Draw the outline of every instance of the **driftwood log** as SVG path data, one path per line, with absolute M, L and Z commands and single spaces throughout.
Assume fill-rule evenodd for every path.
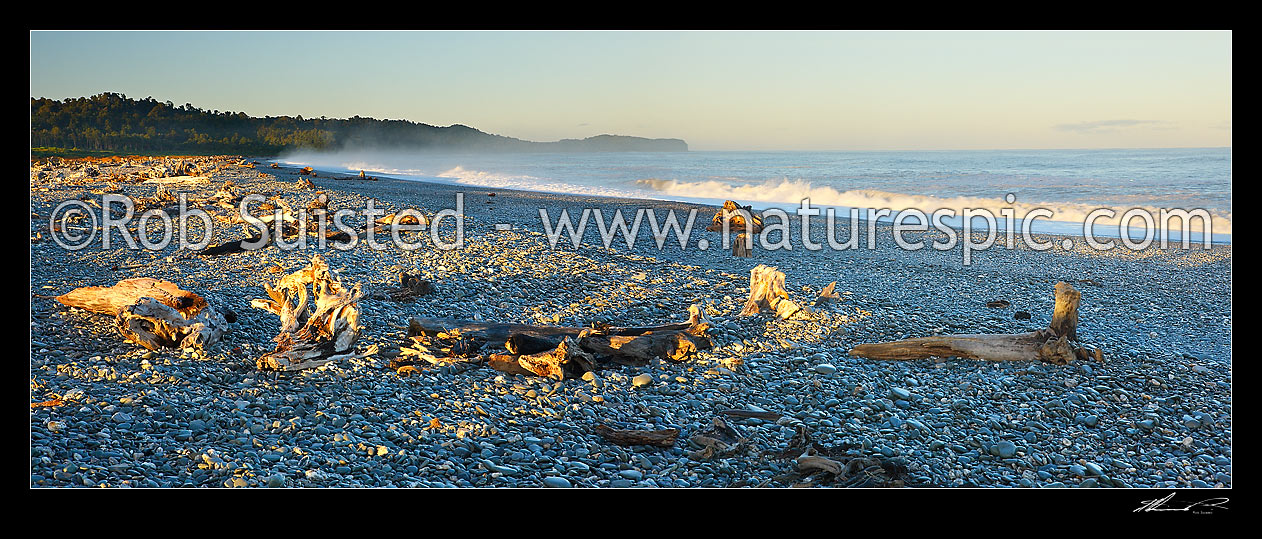
M 748 449 L 750 444 L 750 439 L 740 430 L 719 417 L 714 417 L 710 426 L 703 430 L 696 431 L 688 441 L 701 449 L 688 452 L 689 459 L 701 461 L 716 457 L 727 458 L 742 453 Z
M 407 225 L 422 226 L 428 224 L 428 220 L 424 215 L 417 212 L 412 212 L 401 214 L 391 213 L 374 220 L 375 224 L 382 225 Z
M 769 421 L 778 421 L 783 415 L 775 412 L 734 409 L 726 409 L 719 412 L 724 415 L 731 417 L 742 418 L 754 418 Z
M 662 447 L 673 447 L 681 430 L 674 428 L 655 430 L 630 430 L 616 429 L 603 425 L 598 425 L 592 430 L 599 435 L 612 443 L 623 446 L 646 445 Z
M 135 278 L 121 281 L 111 287 L 92 286 L 79 288 L 54 299 L 65 305 L 115 317 L 118 331 L 126 338 L 151 350 L 162 348 L 201 348 L 216 343 L 222 336 L 228 323 L 235 320 L 235 315 L 229 311 L 221 313 L 196 293 L 183 290 L 173 283 L 150 278 Z
M 216 256 L 243 252 L 247 251 L 245 244 L 256 245 L 264 238 L 260 235 L 255 235 L 248 238 L 225 242 L 209 246 L 199 251 L 193 253 L 202 256 Z M 260 245 L 257 250 L 272 244 L 274 240 L 270 235 L 267 243 Z
M 314 254 L 309 266 L 281 278 L 275 286 L 263 285 L 270 299 L 254 299 L 251 306 L 279 315 L 280 331 L 275 340 L 277 345 L 274 351 L 259 358 L 256 363 L 259 369 L 289 371 L 317 367 L 336 360 L 357 356 L 351 349 L 362 328 L 359 323 L 359 301 L 363 295 L 359 283 L 347 287 L 319 254 Z
M 167 176 L 169 177 L 152 178 L 144 181 L 143 183 L 148 184 L 173 185 L 194 184 L 209 182 L 210 176 Z
M 440 352 L 448 358 L 455 356 L 471 357 L 481 350 L 488 350 L 485 363 L 493 369 L 512 374 L 525 374 L 561 379 L 578 377 L 586 372 L 616 365 L 645 365 L 657 358 L 682 362 L 697 352 L 712 347 L 706 331 L 712 326 L 700 304 L 694 304 L 689 309 L 690 316 L 687 322 L 641 327 L 605 327 L 586 328 L 483 322 L 444 319 L 414 318 L 409 321 L 409 334 L 414 343 L 412 348 L 404 348 L 405 355 L 417 356 L 433 365 L 450 361 L 433 352 Z M 496 346 L 503 346 L 502 351 L 495 351 Z
M 789 299 L 785 286 L 785 275 L 776 268 L 760 264 L 750 271 L 750 295 L 740 314 L 744 316 L 751 316 L 759 314 L 762 310 L 769 310 L 776 313 L 779 318 L 787 319 L 799 314 L 806 314 L 810 311 Z
M 1037 360 L 1063 365 L 1075 359 L 1102 358 L 1101 350 L 1078 343 L 1076 331 L 1078 320 L 1077 310 L 1082 295 L 1067 282 L 1058 282 L 1055 286 L 1056 301 L 1052 321 L 1048 328 L 1022 334 L 966 335 L 934 336 L 880 343 L 860 344 L 849 351 L 852 356 L 881 360 L 911 360 L 935 357 L 955 357 L 993 361 L 1026 361 Z
M 151 297 L 168 306 L 178 310 L 182 316 L 190 316 L 205 307 L 208 303 L 203 298 L 192 292 L 182 290 L 175 283 L 149 278 L 135 278 L 123 280 L 111 287 L 94 286 L 78 288 L 54 299 L 63 304 L 101 314 L 116 315 L 126 307 L 137 303 L 141 298 Z

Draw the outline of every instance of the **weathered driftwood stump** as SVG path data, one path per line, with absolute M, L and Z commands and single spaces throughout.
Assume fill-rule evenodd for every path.
M 135 278 L 121 281 L 111 287 L 84 287 L 76 289 L 54 299 L 66 305 L 116 317 L 117 328 L 124 337 L 151 350 L 162 348 L 199 348 L 213 344 L 220 339 L 230 319 L 236 320 L 229 310 L 226 317 L 214 308 L 203 298 L 195 293 L 183 290 L 173 283 L 150 278 Z
M 994 361 L 1024 361 L 1037 360 L 1058 364 L 1065 364 L 1075 359 L 1102 358 L 1101 350 L 1077 343 L 1076 327 L 1078 320 L 1077 312 L 1081 294 L 1068 283 L 1060 282 L 1055 285 L 1056 300 L 1052 321 L 1048 328 L 1021 334 L 931 336 L 883 343 L 861 344 L 849 351 L 850 355 L 880 360 L 910 360 L 934 357 L 956 357 Z
M 729 231 L 741 231 L 753 234 L 759 234 L 764 227 L 761 217 L 753 214 L 752 206 L 741 206 L 734 201 L 728 200 L 716 214 L 711 223 L 705 230 L 718 232 Z
M 785 275 L 776 268 L 760 264 L 751 270 L 750 277 L 750 295 L 740 314 L 744 316 L 751 316 L 759 314 L 763 309 L 775 312 L 780 319 L 787 319 L 796 315 L 810 312 L 789 299 L 785 286 Z
M 409 321 L 409 334 L 414 342 L 413 347 L 404 349 L 405 355 L 416 356 L 432 364 L 448 363 L 455 356 L 471 357 L 488 346 L 502 345 L 504 352 L 489 352 L 485 363 L 492 368 L 506 373 L 534 375 L 560 379 L 577 377 L 588 371 L 604 368 L 617 364 L 632 365 L 645 365 L 657 358 L 682 362 L 698 351 L 712 347 L 706 331 L 712 326 L 700 304 L 689 307 L 690 318 L 687 322 L 644 327 L 615 327 L 583 328 L 483 322 L 445 319 L 414 318 Z
M 752 237 L 765 229 L 761 218 L 753 213 L 751 206 L 741 206 L 734 201 L 728 200 L 713 218 L 711 224 L 707 226 L 706 231 L 720 232 L 727 238 L 736 233 L 735 239 L 731 242 L 731 254 L 735 257 L 751 257 L 753 248 Z
M 256 363 L 259 369 L 289 371 L 317 367 L 336 360 L 357 356 L 351 350 L 360 333 L 358 301 L 363 295 L 359 284 L 347 287 L 319 254 L 314 254 L 308 267 L 281 278 L 275 286 L 262 285 L 271 299 L 256 299 L 251 302 L 252 306 L 280 316 L 280 329 L 275 350 L 259 358 Z M 313 306 L 307 288 L 309 284 L 315 297 Z
M 741 232 L 734 240 L 731 247 L 731 252 L 734 257 L 752 257 L 752 242 L 749 235 Z

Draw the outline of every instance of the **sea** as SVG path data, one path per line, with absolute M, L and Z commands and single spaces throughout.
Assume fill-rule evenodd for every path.
M 330 152 L 299 151 L 279 157 L 279 162 L 347 173 L 363 171 L 403 179 L 502 189 L 722 204 L 727 199 L 759 209 L 782 208 L 793 212 L 805 204 L 844 219 L 857 210 L 861 217 L 891 221 L 906 211 L 903 223 L 914 224 L 924 215 L 942 214 L 941 222 L 960 229 L 965 210 L 991 212 L 1000 231 L 1011 216 L 1018 231 L 1028 219 L 1030 232 L 1083 236 L 1089 216 L 1095 237 L 1181 240 L 1186 229 L 1191 242 L 1203 242 L 1204 218 L 1168 218 L 1173 209 L 1208 218 L 1212 243 L 1231 243 L 1231 148 L 1185 149 L 869 151 L 867 151 L 725 151 L 558 153 L 439 153 L 365 150 Z M 991 225 L 983 217 L 971 217 L 969 226 L 978 231 Z

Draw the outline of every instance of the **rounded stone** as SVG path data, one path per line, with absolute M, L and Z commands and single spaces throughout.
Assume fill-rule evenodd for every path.
M 562 477 L 550 476 L 543 479 L 543 483 L 545 487 L 554 488 L 572 488 L 570 481 Z

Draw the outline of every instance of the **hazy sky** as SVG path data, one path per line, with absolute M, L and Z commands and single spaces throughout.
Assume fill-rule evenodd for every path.
M 1232 45 L 1230 32 L 873 32 L 793 31 L 769 32 L 543 32 L 321 32 L 31 32 L 31 97 L 59 98 L 86 96 L 107 91 L 253 115 L 360 116 L 409 120 L 436 125 L 464 124 L 492 133 L 539 141 L 585 137 L 605 133 L 687 140 L 693 150 L 796 149 L 806 150 L 1198 147 L 1231 145 Z

